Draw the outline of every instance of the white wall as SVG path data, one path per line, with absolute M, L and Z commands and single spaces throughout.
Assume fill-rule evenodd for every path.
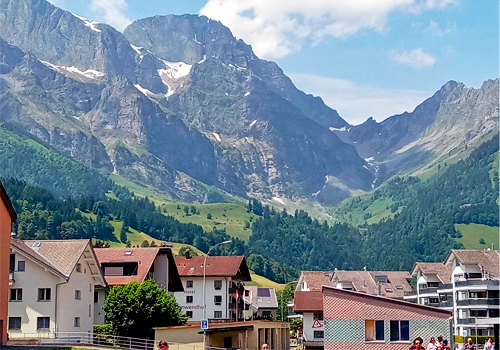
M 312 328 L 314 321 L 314 314 L 312 313 L 305 313 L 307 312 L 303 313 L 303 335 L 305 340 L 310 341 L 323 341 L 323 339 L 319 338 L 315 339 L 314 336 L 314 331 L 324 331 L 324 320 L 319 321 L 321 325 L 321 327 L 317 328 Z
M 203 277 L 182 277 L 181 280 L 184 288 L 184 292 L 175 292 L 174 296 L 184 312 L 189 311 L 193 311 L 193 317 L 188 321 L 198 321 L 203 319 L 203 311 L 204 307 L 203 296 Z M 228 289 L 231 284 L 231 278 L 211 277 L 206 277 L 206 304 L 207 308 L 206 313 L 206 318 L 210 319 L 214 318 L 214 311 L 222 311 L 222 318 L 228 318 Z M 214 287 L 214 280 L 222 280 L 222 289 L 217 291 Z M 215 305 L 213 297 L 217 295 L 223 296 L 221 305 Z M 193 288 L 186 288 L 186 281 L 193 281 Z M 187 303 L 186 301 L 186 296 L 193 296 L 193 303 Z
M 154 261 L 153 267 L 154 271 L 153 276 L 154 280 L 161 286 L 166 289 L 168 285 L 168 256 L 165 254 L 158 254 Z
M 97 303 L 94 303 L 94 324 L 99 325 L 101 325 L 105 323 L 105 313 L 102 308 L 103 306 L 107 291 L 107 288 L 97 288 L 96 291 L 98 294 L 98 298 Z

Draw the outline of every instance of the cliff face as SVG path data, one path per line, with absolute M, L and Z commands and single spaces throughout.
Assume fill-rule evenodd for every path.
M 320 100 L 298 90 L 275 63 L 260 60 L 244 42 L 233 37 L 229 30 L 218 22 L 197 16 L 170 16 L 149 18 L 132 23 L 122 34 L 107 25 L 89 20 L 62 10 L 43 0 L 1 0 L 0 4 L 1 52 L 0 97 L 1 121 L 13 124 L 87 166 L 122 175 L 142 184 L 153 186 L 177 198 L 204 201 L 210 200 L 204 184 L 213 185 L 233 194 L 262 198 L 279 197 L 308 198 L 325 186 L 325 179 L 333 179 L 332 191 L 337 193 L 337 200 L 347 197 L 351 189 L 368 189 L 373 176 L 353 147 L 342 141 L 322 124 L 343 126 L 348 124 Z

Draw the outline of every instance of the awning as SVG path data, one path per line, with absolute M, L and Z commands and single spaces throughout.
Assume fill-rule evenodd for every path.
M 210 328 L 206 330 L 207 334 L 213 333 L 224 332 L 236 331 L 253 330 L 255 326 L 251 325 L 241 325 L 243 326 L 228 327 L 224 327 Z M 199 334 L 203 334 L 203 330 L 202 330 L 197 333 Z

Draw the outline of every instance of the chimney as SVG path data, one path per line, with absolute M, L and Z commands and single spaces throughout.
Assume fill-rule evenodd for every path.
M 190 259 L 191 258 L 190 251 L 188 248 L 185 252 L 185 257 L 186 259 Z

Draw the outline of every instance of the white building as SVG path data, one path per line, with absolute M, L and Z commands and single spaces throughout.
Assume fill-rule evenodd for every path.
M 94 293 L 95 285 L 104 286 L 105 282 L 98 265 L 90 240 L 56 240 L 26 241 L 11 239 L 11 270 L 8 332 L 11 339 L 24 336 L 27 332 L 33 336 L 55 332 L 89 332 L 93 331 Z
M 245 320 L 256 319 L 266 319 L 275 318 L 277 314 L 278 307 L 278 303 L 275 288 L 265 288 L 254 286 L 245 286 L 244 302 L 248 305 L 248 310 L 244 310 L 244 316 Z
M 467 336 L 482 335 L 494 335 L 494 324 L 499 318 L 499 295 L 500 255 L 498 251 L 492 250 L 451 250 L 443 263 L 423 263 L 417 262 L 412 270 L 412 274 L 417 277 L 417 289 L 413 292 L 407 293 L 405 300 L 423 304 L 431 305 L 453 311 L 455 335 Z
M 251 276 L 244 256 L 210 256 L 206 257 L 206 268 L 204 265 L 205 257 L 201 256 L 193 257 L 175 257 L 175 262 L 184 288 L 184 292 L 176 292 L 174 295 L 178 303 L 189 318 L 189 321 L 201 321 L 204 317 L 204 309 L 206 300 L 206 318 L 210 320 L 213 319 L 222 319 L 243 320 L 243 310 L 249 306 L 243 302 L 244 289 L 243 282 L 247 281 L 251 281 Z M 204 286 L 203 288 L 204 272 L 206 277 L 206 294 L 204 300 Z
M 94 299 L 95 306 L 94 311 L 94 324 L 105 324 L 105 314 L 103 310 L 104 301 L 110 287 L 117 286 L 122 286 L 134 281 L 141 283 L 147 279 L 153 279 L 168 292 L 183 291 L 182 285 L 170 247 L 164 246 L 160 247 L 132 248 L 97 248 L 94 250 L 100 267 L 102 271 L 108 287 L 97 288 L 95 292 Z

